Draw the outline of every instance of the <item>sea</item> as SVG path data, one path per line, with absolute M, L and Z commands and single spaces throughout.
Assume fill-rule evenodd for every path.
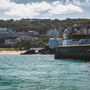
M 86 62 L 78 60 L 77 61 L 73 60 L 58 60 L 54 59 L 54 55 L 38 55 L 40 54 L 34 55 L 17 55 L 1 54 L 0 57 L 0 90 L 90 90 L 90 65 Z

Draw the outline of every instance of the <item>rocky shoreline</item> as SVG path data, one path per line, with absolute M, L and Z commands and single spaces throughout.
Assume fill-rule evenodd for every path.
M 21 55 L 28 54 L 55 54 L 55 49 L 47 49 L 49 50 L 45 49 L 37 50 L 32 50 L 30 49 L 22 53 L 21 54 Z

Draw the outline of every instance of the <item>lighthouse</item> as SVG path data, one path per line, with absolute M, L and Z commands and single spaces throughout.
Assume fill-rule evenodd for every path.
M 67 45 L 66 42 L 66 38 L 67 40 L 66 35 L 66 33 L 64 33 L 63 36 L 63 46 Z
M 63 36 L 63 46 L 67 45 L 67 34 L 69 33 L 68 29 L 65 29 Z

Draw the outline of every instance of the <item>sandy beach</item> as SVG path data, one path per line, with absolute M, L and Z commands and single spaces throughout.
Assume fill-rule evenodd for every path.
M 24 51 L 0 51 L 0 54 L 20 54 L 26 52 Z

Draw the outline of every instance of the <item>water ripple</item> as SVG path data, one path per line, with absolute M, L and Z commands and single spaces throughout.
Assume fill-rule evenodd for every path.
M 90 90 L 90 68 L 86 62 L 77 61 L 71 60 L 56 60 L 54 59 L 54 55 L 0 55 L 0 90 Z

